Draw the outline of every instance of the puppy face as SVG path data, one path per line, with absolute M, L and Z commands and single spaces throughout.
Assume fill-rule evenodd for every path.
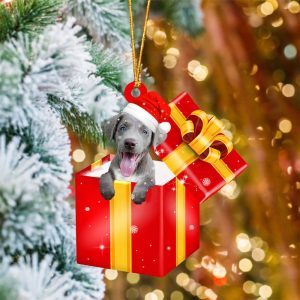
M 117 119 L 113 121 L 110 125 L 111 134 L 111 138 L 115 140 L 117 147 L 117 151 L 121 161 L 120 164 L 120 168 L 122 175 L 128 177 L 132 175 L 136 169 L 139 162 L 148 151 L 152 141 L 152 134 L 151 130 L 144 125 L 138 120 L 132 116 L 128 114 L 124 113 L 124 114 L 119 115 Z

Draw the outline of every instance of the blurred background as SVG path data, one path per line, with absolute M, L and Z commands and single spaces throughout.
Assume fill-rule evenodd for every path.
M 148 24 L 146 46 L 143 62 L 154 82 L 155 89 L 169 102 L 182 91 L 187 91 L 204 111 L 217 115 L 226 125 L 226 129 L 232 133 L 234 146 L 249 164 L 249 168 L 235 181 L 226 186 L 216 195 L 201 205 L 201 248 L 163 279 L 105 270 L 107 288 L 106 299 L 139 299 L 154 300 L 169 299 L 173 300 L 192 299 L 256 299 L 293 300 L 300 299 L 300 262 L 299 258 L 300 236 L 300 175 L 300 138 L 300 92 L 300 5 L 299 1 L 271 0 L 264 1 L 232 0 L 204 0 L 199 7 L 200 28 L 197 34 L 192 30 L 180 31 L 158 12 L 152 11 Z M 74 163 L 77 170 L 88 163 L 87 158 L 82 164 Z
M 104 299 L 161 300 L 209 299 L 232 300 L 300 300 L 300 120 L 300 0 L 153 0 L 147 29 L 143 62 L 144 79 L 148 87 L 158 91 L 168 103 L 183 91 L 187 91 L 202 109 L 223 121 L 236 149 L 250 166 L 243 174 L 201 205 L 199 212 L 201 219 L 200 249 L 164 278 L 159 278 L 104 269 L 103 285 L 99 268 L 89 272 L 75 264 L 74 224 L 56 216 L 58 212 L 72 220 L 74 211 L 74 176 L 69 187 L 72 172 L 68 162 L 70 152 L 73 174 L 110 152 L 102 146 L 98 124 L 122 107 L 122 91 L 126 83 L 132 80 L 132 74 L 127 0 L 66 1 L 54 0 L 0 0 L 0 73 L 0 116 L 1 134 L 6 136 L 6 140 L 1 137 L 0 150 L 4 170 L 0 183 L 0 299 L 101 299 L 105 288 Z M 31 116 L 35 131 L 27 132 L 29 126 L 21 125 L 13 118 L 23 112 L 11 109 L 12 105 L 19 107 L 51 110 L 57 112 L 58 119 L 48 117 L 49 111 Z M 15 172 L 13 148 L 25 160 L 38 154 L 44 165 L 39 170 Z M 133 1 L 137 36 L 140 36 L 145 10 L 145 1 Z M 44 212 L 45 202 L 37 203 L 36 199 L 42 199 L 35 189 L 26 189 L 33 183 L 26 178 L 40 178 L 36 184 L 46 192 L 46 199 L 58 202 Z M 43 291 L 53 283 L 53 278 L 59 278 L 60 286 L 48 290 L 48 298 L 44 298 Z M 89 51 L 81 47 L 83 34 L 93 44 Z M 45 239 L 54 225 L 57 233 L 55 241 Z M 71 145 L 69 150 L 67 133 L 58 129 L 60 122 L 68 129 Z M 57 197 L 64 198 L 71 188 L 67 209 Z M 94 80 L 99 89 L 91 97 L 90 86 Z M 31 202 L 25 208 L 21 205 L 24 193 Z M 96 70 L 88 73 L 90 54 Z M 26 146 L 19 147 L 13 136 L 18 136 Z M 75 19 L 67 26 L 61 26 L 69 16 Z M 34 284 L 23 282 L 35 275 Z M 38 34 L 42 35 L 38 42 L 31 44 Z M 72 28 L 74 24 L 81 25 L 82 31 Z M 45 62 L 55 65 L 53 74 L 49 66 Z M 16 182 L 21 192 L 14 193 Z M 86 112 L 93 116 L 95 121 L 91 121 Z M 21 293 L 18 298 L 11 290 Z M 28 104 L 33 98 L 39 101 Z M 8 256 L 10 261 L 3 267 Z M 56 143 L 55 138 L 60 138 L 60 143 Z M 78 86 L 82 89 L 73 93 Z M 7 186 L 12 187 L 7 193 Z

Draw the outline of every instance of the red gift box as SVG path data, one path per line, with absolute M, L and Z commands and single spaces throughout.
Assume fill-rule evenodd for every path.
M 115 181 L 115 197 L 109 201 L 105 200 L 101 195 L 99 188 L 99 179 L 102 173 L 107 172 L 112 156 L 107 156 L 101 161 L 96 162 L 87 168 L 76 174 L 76 234 L 77 262 L 81 264 L 157 276 L 163 276 L 199 248 L 199 204 L 190 190 L 186 188 L 162 162 L 155 162 L 156 172 L 156 185 L 147 192 L 146 201 L 140 205 L 136 205 L 131 199 L 130 195 L 136 183 L 121 181 Z
M 222 123 L 213 116 L 208 115 L 195 104 L 188 93 L 183 92 L 170 103 L 171 110 L 171 114 L 168 121 L 171 125 L 171 129 L 165 142 L 157 147 L 155 152 L 161 158 L 177 177 L 189 189 L 193 191 L 200 202 L 204 201 L 245 170 L 247 164 L 241 157 L 232 147 L 232 143 L 222 132 Z

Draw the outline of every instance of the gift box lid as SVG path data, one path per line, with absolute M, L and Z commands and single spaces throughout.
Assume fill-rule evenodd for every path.
M 243 172 L 248 165 L 232 146 L 231 142 L 227 143 L 231 145 L 225 156 L 221 157 L 216 164 L 208 162 L 208 160 L 203 159 L 208 148 L 218 148 L 217 144 L 207 143 L 211 137 L 209 134 L 206 138 L 206 132 L 214 126 L 221 126 L 221 122 L 214 117 L 214 121 L 210 123 L 212 116 L 201 110 L 188 93 L 183 92 L 170 103 L 171 110 L 171 114 L 168 121 L 171 125 L 171 130 L 168 134 L 166 140 L 155 149 L 155 153 L 164 161 L 173 172 L 179 180 L 183 181 L 187 187 L 193 190 L 201 203 L 214 194 L 224 186 Z M 205 145 L 210 145 L 199 156 L 190 145 L 198 143 L 200 134 L 205 138 L 200 141 L 200 146 Z M 191 132 L 193 139 L 189 144 L 184 141 L 184 131 Z M 221 131 L 216 131 L 216 142 L 228 139 Z M 221 147 L 219 142 L 219 151 L 223 151 L 227 149 L 225 143 Z M 191 124 L 186 124 L 188 120 Z M 211 127 L 208 126 L 214 122 Z

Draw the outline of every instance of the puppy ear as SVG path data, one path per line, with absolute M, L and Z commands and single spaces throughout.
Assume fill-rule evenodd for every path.
M 117 127 L 123 115 L 119 114 L 105 121 L 103 125 L 102 125 L 104 136 L 110 140 L 112 140 L 114 139 Z
M 167 137 L 167 133 L 163 132 L 161 132 L 161 131 L 157 129 L 155 133 L 154 134 L 152 145 L 153 145 L 154 149 L 156 149 L 156 147 L 165 141 Z

